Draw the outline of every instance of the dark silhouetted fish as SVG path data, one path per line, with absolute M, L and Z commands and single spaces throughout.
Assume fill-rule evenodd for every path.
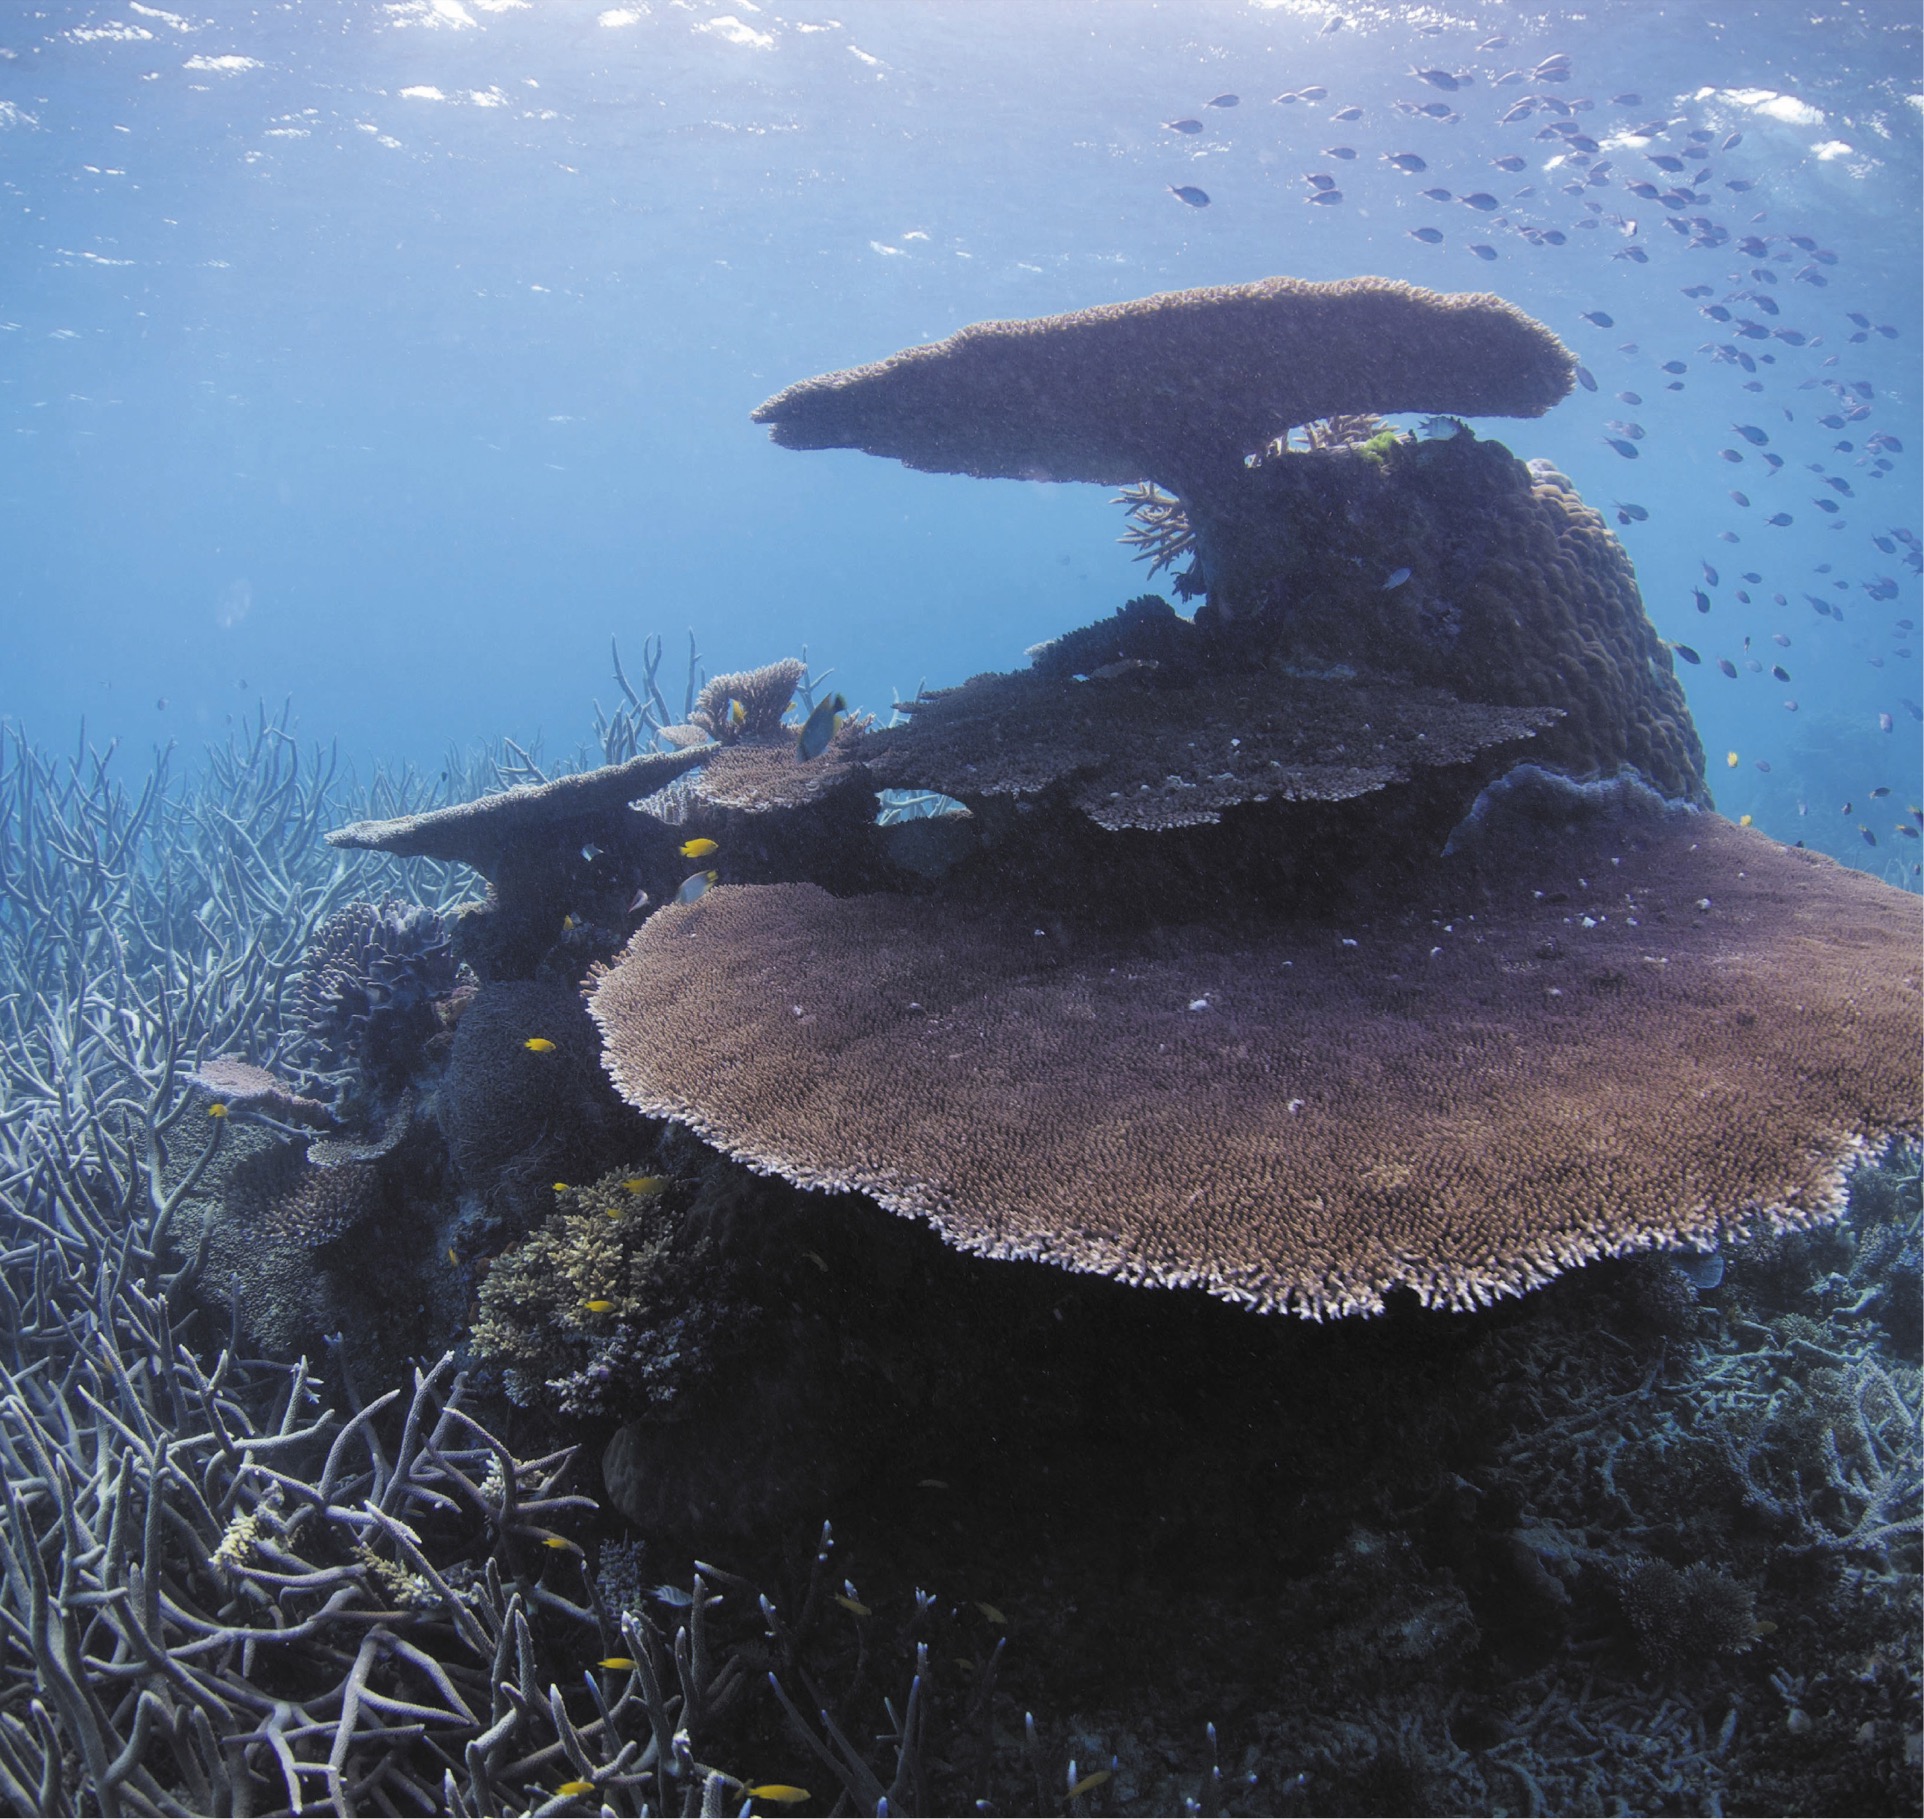
M 1317 189 L 1305 198 L 1306 202 L 1313 204 L 1329 205 L 1338 204 L 1344 199 L 1339 188 Z
M 1607 313 L 1599 310 L 1582 312 L 1582 319 L 1602 328 L 1611 328 L 1615 326 L 1614 318 Z
M 1575 368 L 1575 375 L 1580 385 L 1587 391 L 1595 392 L 1598 388 L 1597 383 L 1594 377 L 1585 366 L 1578 364 Z
M 1639 452 L 1634 443 L 1625 439 L 1612 437 L 1604 439 L 1621 457 L 1629 459 L 1638 459 Z
M 1734 679 L 1738 676 L 1737 667 L 1727 658 L 1719 658 L 1718 663 L 1719 670 L 1729 678 Z
M 1427 161 L 1417 154 L 1409 152 L 1392 154 L 1383 154 L 1385 160 L 1400 169 L 1413 174 L 1427 170 Z
M 1413 229 L 1407 231 L 1409 237 L 1415 238 L 1424 243 L 1433 245 L 1442 242 L 1445 236 L 1440 229 L 1426 226 Z
M 1768 443 L 1769 435 L 1757 426 L 1733 425 L 1737 432 L 1754 446 L 1762 446 Z
M 1186 185 L 1182 186 L 1167 186 L 1168 192 L 1184 203 L 1195 208 L 1204 208 L 1210 206 L 1211 199 L 1207 192 L 1196 186 Z
M 1357 154 L 1355 150 L 1347 146 L 1324 148 L 1323 155 L 1343 161 L 1355 160 Z
M 1203 130 L 1203 123 L 1195 119 L 1182 119 L 1162 123 L 1164 129 L 1187 135 L 1200 134 Z
M 1484 244 L 1472 244 L 1467 249 L 1471 254 L 1483 261 L 1493 261 L 1499 256 L 1494 248 Z
M 1499 205 L 1497 198 L 1485 192 L 1476 192 L 1459 199 L 1466 205 L 1481 212 L 1489 212 L 1495 210 Z
M 1693 665 L 1701 665 L 1701 656 L 1693 648 L 1681 643 L 1671 643 L 1670 648 L 1686 662 Z
M 1217 108 L 1233 108 L 1239 105 L 1239 95 L 1232 93 L 1225 93 L 1211 98 L 1205 105 Z

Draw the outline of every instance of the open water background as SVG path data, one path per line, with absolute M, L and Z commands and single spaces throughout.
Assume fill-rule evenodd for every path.
M 1919 28 L 1912 4 L 1411 7 L 1128 0 L 825 0 L 820 8 L 726 0 L 293 0 L 283 5 L 6 0 L 0 30 L 0 707 L 39 740 L 207 741 L 262 697 L 356 760 L 438 764 L 445 747 L 507 732 L 566 754 L 590 731 L 589 696 L 609 697 L 607 642 L 696 629 L 711 672 L 807 648 L 861 706 L 1019 662 L 1025 646 L 1111 611 L 1145 584 L 1104 490 L 922 475 L 857 454 L 778 451 L 747 413 L 782 385 L 994 317 L 1037 315 L 1194 284 L 1379 273 L 1448 290 L 1494 289 L 1554 327 L 1598 381 L 1541 421 L 1477 426 L 1566 470 L 1593 504 L 1648 512 L 1622 528 L 1659 630 L 1703 656 L 1685 675 L 1722 809 L 1916 887 L 1919 744 L 1919 526 Z M 1527 94 L 1553 95 L 1601 149 L 1578 157 L 1504 112 Z M 1557 52 L 1572 60 L 1567 82 L 1496 82 Z M 1626 185 L 1693 183 L 1699 201 L 1668 208 Z M 1423 198 L 1428 186 L 1495 196 L 1494 211 Z M 1610 419 L 1641 427 L 1634 460 L 1612 449 Z M 1344 200 L 1314 206 L 1306 174 L 1327 172 Z M 1451 92 L 1412 71 L 1475 74 Z M 1447 99 L 1457 120 L 1398 111 Z

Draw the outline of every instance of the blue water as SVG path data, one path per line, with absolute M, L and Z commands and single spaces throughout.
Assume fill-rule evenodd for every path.
M 565 753 L 591 731 L 590 696 L 609 700 L 607 641 L 696 630 L 711 671 L 807 649 L 861 705 L 1019 661 L 1026 645 L 1110 611 L 1143 585 L 1104 489 L 920 475 L 865 456 L 775 450 L 747 413 L 780 387 L 965 325 L 1282 272 L 1318 280 L 1374 272 L 1450 290 L 1495 289 L 1562 334 L 1597 380 L 1542 421 L 1477 426 L 1565 469 L 1598 508 L 1643 507 L 1622 529 L 1659 631 L 1702 655 L 1684 674 L 1723 810 L 1915 886 L 1917 841 L 1898 833 L 1920 783 L 1917 544 L 1919 524 L 1919 25 L 1911 4 L 1602 5 L 1546 8 L 853 1 L 776 8 L 739 0 L 311 0 L 286 6 L 10 0 L 0 15 L 0 711 L 41 739 L 205 740 L 263 696 L 357 758 L 436 762 L 445 746 L 506 732 Z M 1498 120 L 1530 94 L 1555 96 L 1601 150 L 1557 163 L 1551 111 Z M 1496 82 L 1555 53 L 1571 58 L 1568 81 Z M 1671 209 L 1626 187 L 1650 179 L 1706 198 Z M 1724 243 L 1690 245 L 1664 218 L 1707 221 Z M 1495 196 L 1494 211 L 1423 198 L 1428 187 Z M 1343 201 L 1311 206 L 1309 172 L 1333 173 Z M 1417 79 L 1416 69 L 1475 74 L 1454 92 Z M 1447 99 L 1454 121 L 1397 111 Z

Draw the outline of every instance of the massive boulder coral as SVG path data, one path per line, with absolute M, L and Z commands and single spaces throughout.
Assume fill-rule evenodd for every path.
M 1501 808 L 1521 831 L 1506 838 L 1482 823 L 1412 897 L 1350 921 L 1193 926 L 1129 939 L 1051 934 L 994 905 L 873 896 L 837 900 L 808 885 L 723 890 L 649 920 L 590 998 L 617 1087 L 643 1113 L 680 1120 L 741 1161 L 804 1186 L 863 1191 L 896 1211 L 929 1219 L 953 1245 L 1320 1315 L 1375 1310 L 1399 1286 L 1434 1304 L 1465 1306 L 1533 1286 L 1586 1259 L 1659 1244 L 1706 1243 L 1748 1217 L 1802 1223 L 1836 1211 L 1846 1168 L 1866 1140 L 1919 1127 L 1917 900 L 1728 823 L 1624 792 L 1561 830 L 1529 801 Z
M 1702 756 L 1666 651 L 1645 617 L 1629 563 L 1606 528 L 1553 473 L 1533 476 L 1504 449 L 1475 437 L 1316 439 L 1305 453 L 1288 448 L 1287 432 L 1314 420 L 1380 411 L 1539 416 L 1570 391 L 1575 362 L 1553 333 L 1491 295 L 1444 295 L 1373 277 L 1322 284 L 1277 277 L 1259 283 L 1174 293 L 1033 321 L 983 323 L 875 364 L 793 384 L 754 413 L 784 447 L 856 447 L 939 472 L 1118 484 L 1149 478 L 1174 491 L 1165 530 L 1196 557 L 1180 591 L 1208 594 L 1198 618 L 1220 633 L 1213 668 L 1357 669 L 1369 676 L 1447 689 L 1464 700 L 1564 711 L 1566 718 L 1533 755 L 1580 778 L 1608 777 L 1627 765 L 1669 797 L 1707 802 Z

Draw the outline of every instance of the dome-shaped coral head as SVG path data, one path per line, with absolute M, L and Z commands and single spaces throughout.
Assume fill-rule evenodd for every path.
M 1575 359 L 1550 330 L 1493 294 L 1444 294 L 1374 276 L 1326 283 L 1276 277 L 1255 282 L 1165 293 L 1044 318 L 980 323 L 866 366 L 799 381 L 753 413 L 785 448 L 859 448 L 927 471 L 1124 485 L 1147 477 L 1182 492 L 1235 470 L 1301 425 L 1367 413 L 1537 416 L 1570 393 Z
M 433 909 L 390 897 L 379 903 L 355 902 L 344 906 L 321 923 L 310 943 L 294 1002 L 294 1020 L 303 1032 L 308 1063 L 314 1073 L 342 1087 L 356 1073 L 371 1085 L 406 1071 L 437 1026 L 432 1004 L 454 990 L 460 978 L 448 927 Z

